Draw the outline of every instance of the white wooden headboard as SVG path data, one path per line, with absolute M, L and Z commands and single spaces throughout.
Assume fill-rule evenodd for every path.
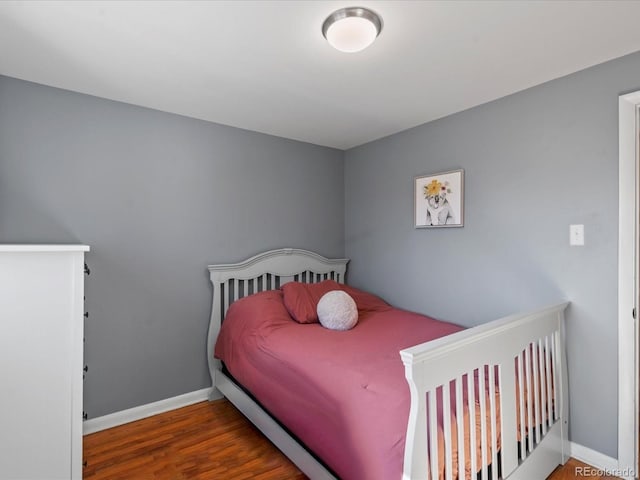
M 245 296 L 262 291 L 276 289 L 290 281 L 297 281 L 305 283 L 315 283 L 328 279 L 332 279 L 339 283 L 344 283 L 348 259 L 329 259 L 310 251 L 292 248 L 285 248 L 263 252 L 240 263 L 209 265 L 210 279 L 213 285 L 212 308 L 207 340 L 207 349 L 208 363 L 213 385 L 215 387 L 215 372 L 220 369 L 220 362 L 213 357 L 215 343 L 222 323 L 230 304 Z

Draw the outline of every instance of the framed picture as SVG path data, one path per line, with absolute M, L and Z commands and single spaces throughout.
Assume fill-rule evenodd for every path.
M 464 171 L 460 169 L 431 175 L 416 176 L 414 182 L 414 216 L 415 228 L 448 227 L 463 227 L 463 205 Z

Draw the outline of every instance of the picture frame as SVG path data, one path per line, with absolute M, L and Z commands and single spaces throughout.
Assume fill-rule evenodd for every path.
M 414 225 L 417 228 L 464 227 L 464 169 L 458 169 L 440 173 L 416 176 L 414 180 Z

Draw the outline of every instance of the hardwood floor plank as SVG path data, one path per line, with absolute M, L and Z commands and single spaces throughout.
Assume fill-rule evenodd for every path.
M 308 479 L 226 399 L 210 402 L 203 402 L 89 435 L 84 437 L 84 458 L 87 462 L 83 476 L 84 480 L 303 480 Z M 571 458 L 567 464 L 555 470 L 548 480 L 565 480 L 582 479 L 586 477 L 576 474 L 576 468 L 589 466 Z M 611 480 L 616 477 L 600 477 L 590 476 L 590 480 Z
M 307 478 L 225 399 L 212 402 L 204 402 L 89 435 L 84 437 L 84 457 L 87 462 L 83 478 L 87 480 L 157 480 L 161 479 L 174 480 L 250 479 L 279 480 L 289 479 L 302 480 Z

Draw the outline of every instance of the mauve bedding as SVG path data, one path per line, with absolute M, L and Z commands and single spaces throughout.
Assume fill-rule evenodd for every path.
M 282 290 L 260 292 L 237 301 L 229 308 L 215 347 L 215 356 L 223 361 L 232 376 L 246 388 L 263 406 L 295 435 L 343 480 L 388 480 L 401 478 L 410 399 L 399 350 L 459 331 L 462 327 L 392 307 L 382 301 L 359 305 L 359 322 L 351 331 L 331 331 L 316 323 L 300 324 L 292 319 L 284 305 Z M 357 291 L 351 290 L 358 304 Z M 465 448 L 468 453 L 469 441 L 467 437 Z M 464 421 L 468 426 L 468 411 Z

